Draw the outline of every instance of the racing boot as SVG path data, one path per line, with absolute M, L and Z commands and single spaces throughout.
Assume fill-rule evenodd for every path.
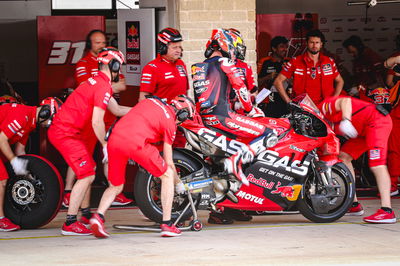
M 247 186 L 249 185 L 249 182 L 244 174 L 242 170 L 242 165 L 243 163 L 242 158 L 242 154 L 243 153 L 239 152 L 235 154 L 228 158 L 224 159 L 224 168 L 227 173 L 232 174 L 240 181 Z

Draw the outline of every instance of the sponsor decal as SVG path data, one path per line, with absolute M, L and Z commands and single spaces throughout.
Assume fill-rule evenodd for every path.
M 380 16 L 379 18 L 378 16 L 377 22 L 386 22 L 386 18 L 382 16 Z
M 369 155 L 369 159 L 372 160 L 376 160 L 381 158 L 380 154 L 380 150 L 378 149 L 373 149 L 375 150 L 370 150 Z
M 234 154 L 239 151 L 246 150 L 247 150 L 247 146 L 243 143 L 235 140 L 229 140 L 223 135 L 217 136 L 217 132 L 204 128 L 200 128 L 198 135 L 202 137 L 216 146 L 222 149 L 222 150 L 231 154 Z
M 336 27 L 334 31 L 335 32 L 343 32 L 343 28 L 341 27 Z
M 263 198 L 257 197 L 248 193 L 241 191 L 240 191 L 235 195 L 238 197 L 249 201 L 252 202 L 262 205 L 264 200 Z
M 258 155 L 258 160 L 262 163 L 277 169 L 277 170 L 281 169 L 301 176 L 305 176 L 308 172 L 308 168 L 310 164 L 310 160 L 305 160 L 302 164 L 302 162 L 298 160 L 295 160 L 291 162 L 289 156 L 280 157 L 278 152 L 270 150 L 267 150 Z
M 293 145 L 290 145 L 289 148 L 296 151 L 301 152 L 305 152 L 305 150 L 297 147 Z
M 210 81 L 208 80 L 203 80 L 201 81 L 197 81 L 193 83 L 194 88 L 197 88 L 201 86 L 205 86 L 210 84 Z
M 198 89 L 195 89 L 195 93 L 198 94 L 200 94 L 207 90 L 207 87 L 202 87 Z
M 238 116 L 237 115 L 236 120 L 242 123 L 250 125 L 262 130 L 263 128 L 264 130 L 264 126 L 263 125 L 256 122 L 252 120 L 248 119 Z
M 191 70 L 192 75 L 196 75 L 198 73 L 205 72 L 205 65 L 204 65 L 200 67 L 196 65 L 192 65 Z
M 254 135 L 256 136 L 260 135 L 258 134 L 260 133 L 250 128 L 245 127 L 237 124 L 233 122 L 229 121 L 228 123 L 227 121 L 227 125 L 232 128 L 239 129 L 242 131 L 244 131 Z
M 140 43 L 140 21 L 125 21 L 126 47 L 126 71 L 129 73 L 139 73 L 141 72 Z
M 256 179 L 253 174 L 249 174 L 247 177 L 248 181 L 254 184 L 259 186 L 270 190 L 275 186 L 275 182 L 271 181 L 272 182 L 269 182 L 266 180 L 262 178 Z
M 281 197 L 285 197 L 286 198 L 290 201 L 294 201 L 297 200 L 298 197 L 302 187 L 302 185 L 285 186 L 281 186 L 281 184 L 279 181 L 278 184 L 276 186 L 274 191 L 271 191 L 271 194 L 280 194 Z

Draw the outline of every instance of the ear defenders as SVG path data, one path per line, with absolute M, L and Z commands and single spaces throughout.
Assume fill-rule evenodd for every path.
M 49 109 L 52 108 L 48 105 L 43 105 L 45 106 L 42 106 L 39 112 L 38 117 L 44 121 L 50 118 L 51 114 L 51 110 Z
M 158 52 L 160 55 L 164 55 L 167 54 L 168 50 L 168 46 L 165 44 L 161 42 L 159 42 L 158 47 Z
M 111 71 L 115 73 L 119 73 L 119 72 L 121 65 L 119 61 L 114 59 L 109 63 L 109 67 Z
M 190 114 L 189 110 L 186 109 L 182 109 L 180 110 L 176 113 L 176 117 L 179 122 L 183 122 L 189 118 Z

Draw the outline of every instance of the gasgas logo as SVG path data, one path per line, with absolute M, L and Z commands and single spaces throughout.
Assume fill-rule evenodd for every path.
M 257 197 L 248 193 L 241 191 L 239 191 L 236 195 L 236 196 L 249 201 L 252 202 L 262 205 L 263 204 L 263 200 L 265 199 L 258 197 Z
M 297 160 L 291 161 L 289 156 L 280 157 L 278 152 L 269 150 L 266 150 L 266 151 L 259 154 L 258 158 L 262 163 L 277 169 L 282 168 L 286 171 L 289 172 L 302 176 L 305 176 L 308 172 L 308 168 L 310 164 L 310 160 L 306 160 L 302 163 L 301 161 Z
M 208 141 L 212 143 L 216 146 L 222 149 L 222 150 L 231 154 L 234 154 L 239 151 L 244 150 L 248 147 L 245 144 L 235 140 L 227 140 L 227 138 L 223 135 L 217 136 L 216 132 L 205 128 L 201 128 L 199 131 L 198 135 L 204 138 Z

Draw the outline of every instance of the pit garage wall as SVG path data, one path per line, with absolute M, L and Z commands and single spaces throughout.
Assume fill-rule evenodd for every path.
M 184 39 L 183 45 L 184 51 L 183 59 L 187 66 L 190 73 L 190 66 L 194 63 L 203 61 L 206 42 L 210 38 L 212 29 L 217 28 L 237 28 L 242 34 L 247 47 L 246 58 L 246 62 L 250 63 L 253 69 L 256 69 L 256 27 L 255 23 L 256 5 L 256 0 L 180 0 L 176 2 L 177 28 L 180 29 Z

